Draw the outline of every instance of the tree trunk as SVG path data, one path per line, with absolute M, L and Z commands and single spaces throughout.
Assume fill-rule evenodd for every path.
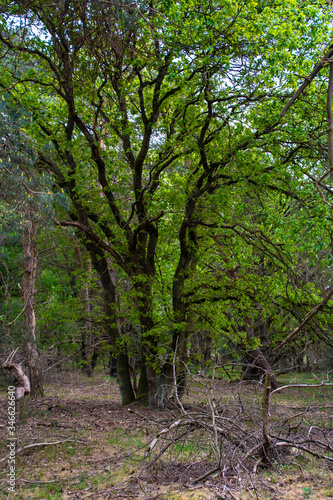
M 126 405 L 135 401 L 135 396 L 131 381 L 129 363 L 126 345 L 120 345 L 120 336 L 117 324 L 116 317 L 117 306 L 116 299 L 116 289 L 111 278 L 107 261 L 95 245 L 85 242 L 89 251 L 94 268 L 98 272 L 103 289 L 104 308 L 105 316 L 105 324 L 110 339 L 110 343 L 115 351 L 117 359 L 117 375 L 121 397 L 122 404 Z
M 31 391 L 30 393 L 31 397 L 44 397 L 44 391 L 42 377 L 42 373 L 40 365 L 40 354 L 37 348 L 36 341 L 36 325 L 34 309 L 34 299 L 37 261 L 36 236 L 36 226 L 31 217 L 24 228 L 23 235 L 24 257 L 24 275 L 22 283 L 22 294 L 24 303 L 25 328 L 27 337 L 26 346 L 26 352 L 29 369 Z
M 147 399 L 148 397 L 149 390 L 148 381 L 147 364 L 144 355 L 141 364 L 141 371 L 139 379 L 138 387 L 137 392 L 137 398 L 138 400 L 143 399 Z
M 268 461 L 268 458 L 271 446 L 270 427 L 269 415 L 270 407 L 271 378 L 269 372 L 267 372 L 265 377 L 264 390 L 262 404 L 262 412 L 263 434 L 263 446 L 264 458 L 263 456 L 264 461 Z
M 152 316 L 153 306 L 152 287 L 150 277 L 145 277 L 145 280 L 140 279 L 135 279 L 135 287 L 138 298 L 138 306 L 140 318 L 142 345 L 142 352 L 143 360 L 138 387 L 138 391 L 137 398 L 143 398 L 148 392 L 148 403 L 151 408 L 164 407 L 164 401 L 162 388 L 163 384 L 163 376 L 158 373 L 156 364 L 158 359 L 157 344 L 157 340 L 151 332 L 154 326 Z
M 255 348 L 257 349 L 252 350 L 247 353 L 252 360 L 254 366 L 259 367 L 263 374 L 264 375 L 268 373 L 270 374 L 270 380 L 272 391 L 279 387 L 279 385 L 271 367 L 268 361 L 265 357 L 260 348 Z M 248 318 L 247 322 L 247 326 L 246 330 L 247 340 L 250 342 L 252 338 L 256 338 L 253 329 L 253 320 Z
M 175 329 L 173 334 L 172 347 L 174 358 L 174 370 L 176 374 L 174 384 L 176 384 L 177 398 L 181 399 L 184 394 L 186 386 L 186 377 L 187 373 L 186 366 L 188 362 L 188 341 L 189 333 L 192 329 L 192 317 L 187 318 L 186 302 L 184 296 L 184 292 L 185 282 L 190 273 L 195 273 L 196 269 L 196 260 L 192 252 L 185 252 L 180 257 L 173 281 L 172 299 L 173 301 L 173 310 L 175 321 Z M 195 235 L 191 233 L 191 239 L 194 245 Z
M 110 377 L 115 377 L 117 374 L 117 358 L 112 354 L 114 353 L 110 352 L 109 365 L 109 373 Z
M 89 293 L 89 286 L 86 280 L 83 285 L 84 301 L 86 317 L 85 323 L 86 323 L 85 349 L 84 354 L 84 358 L 86 366 L 86 370 L 87 376 L 91 377 L 93 373 L 92 362 L 92 332 L 91 313 Z M 77 262 L 79 269 L 84 270 L 81 250 L 79 244 L 74 240 L 76 255 Z M 89 281 L 91 274 L 91 263 L 89 258 L 87 261 L 87 277 Z

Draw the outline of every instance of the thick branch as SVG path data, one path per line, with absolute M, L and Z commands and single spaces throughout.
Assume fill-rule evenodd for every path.
M 292 97 L 284 107 L 280 115 L 280 119 L 283 118 L 289 109 L 299 97 L 305 89 L 312 81 L 323 67 L 329 58 L 333 56 L 333 44 L 329 46 L 328 51 L 320 61 L 314 68 L 308 77 L 306 77 L 304 81 Z
M 327 101 L 326 106 L 328 126 L 328 157 L 329 169 L 332 173 L 333 169 L 333 123 L 332 104 L 333 82 L 333 65 L 331 62 L 330 66 L 329 79 L 327 94 Z
M 55 224 L 64 227 L 75 227 L 85 232 L 85 234 L 93 240 L 98 246 L 106 251 L 112 255 L 117 261 L 120 265 L 122 262 L 122 258 L 112 247 L 107 244 L 100 238 L 95 234 L 90 229 L 80 222 L 72 221 L 56 221 Z

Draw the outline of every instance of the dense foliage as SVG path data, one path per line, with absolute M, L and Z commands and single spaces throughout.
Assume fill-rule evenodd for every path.
M 148 395 L 151 406 L 163 405 L 174 384 L 178 398 L 183 394 L 188 369 L 204 368 L 214 354 L 217 361 L 256 364 L 264 373 L 286 360 L 290 366 L 305 361 L 308 347 L 316 346 L 321 357 L 330 345 L 330 306 L 326 306 L 283 350 L 274 350 L 328 292 L 333 261 L 332 242 L 331 192 L 328 179 L 326 99 L 329 61 L 284 117 L 280 116 L 283 107 L 324 52 L 329 41 L 331 8 L 320 1 L 214 1 L 149 2 L 60 0 L 50 3 L 23 0 L 15 2 L 2 1 L 0 30 L 2 111 L 8 126 L 2 133 L 1 180 L 7 184 L 0 201 L 3 237 L 1 264 L 2 293 L 7 302 L 4 324 L 17 314 L 17 292 L 10 290 L 11 279 L 19 280 L 20 242 L 18 217 L 24 217 L 25 204 L 34 204 L 28 212 L 39 220 L 39 249 L 47 255 L 40 263 L 38 290 L 40 297 L 37 319 L 40 347 L 69 345 L 87 330 L 94 333 L 96 357 L 104 342 L 117 359 L 119 383 L 124 404 Z M 10 340 L 15 347 L 21 340 L 10 330 Z M 136 363 L 140 370 L 139 382 L 132 378 Z M 94 348 L 89 349 L 84 363 L 90 363 Z

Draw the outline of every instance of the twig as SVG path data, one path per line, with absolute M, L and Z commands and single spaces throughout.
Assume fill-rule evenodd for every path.
M 321 303 L 316 306 L 309 312 L 301 323 L 286 337 L 284 341 L 279 344 L 276 348 L 274 348 L 272 352 L 276 352 L 275 351 L 280 349 L 290 340 L 296 335 L 297 335 L 302 328 L 323 308 L 332 296 L 333 294 L 333 287 L 331 287 L 331 288 L 324 299 L 323 299 Z
M 152 422 L 153 424 L 162 426 L 163 424 L 155 420 L 148 418 L 136 411 L 132 408 L 128 408 L 129 413 L 134 413 L 136 415 L 140 417 L 140 419 L 145 420 L 148 422 Z
M 249 476 L 250 480 L 251 483 L 257 500 L 259 500 L 259 499 L 258 495 L 257 490 L 253 482 L 251 474 L 246 468 L 243 464 L 240 464 L 241 466 L 246 472 Z
M 56 480 L 42 481 L 32 481 L 26 480 L 22 478 L 19 478 L 18 481 L 22 481 L 30 484 L 41 484 L 52 483 L 57 482 Z
M 282 426 L 286 424 L 289 420 L 293 419 L 306 413 L 312 409 L 312 407 L 307 407 L 306 410 L 299 413 L 295 415 L 289 417 L 283 420 L 282 425 Z
M 13 324 L 22 314 L 25 310 L 27 306 L 27 303 L 20 312 L 12 321 L 8 323 L 4 323 L 0 317 L 0 319 L 1 323 L 5 326 L 9 326 Z
M 176 355 L 178 347 L 178 338 L 177 340 L 176 345 L 174 353 L 173 364 L 173 371 L 174 385 L 175 397 L 177 402 L 183 413 L 184 414 L 186 415 L 187 412 L 185 410 L 179 398 L 178 393 L 177 381 L 176 372 Z
M 229 488 L 227 488 L 228 492 L 228 493 L 234 500 L 238 500 L 236 496 L 235 497 Z
M 173 445 L 187 435 L 188 435 L 188 431 L 187 431 L 174 438 L 173 438 L 163 447 L 159 453 L 155 458 L 153 462 L 153 463 L 157 461 L 165 452 L 169 447 Z
M 220 470 L 220 465 L 208 471 L 196 479 L 192 481 L 192 484 L 195 484 L 199 482 L 209 476 Z
M 263 440 L 264 452 L 266 456 L 268 454 L 271 446 L 270 429 L 270 422 L 269 418 L 270 406 L 271 382 L 270 374 L 267 371 L 265 379 L 264 391 L 262 403 L 262 414 L 263 436 Z
M 243 460 L 244 461 L 249 457 L 257 450 L 262 447 L 262 443 L 260 441 L 260 443 L 247 452 Z

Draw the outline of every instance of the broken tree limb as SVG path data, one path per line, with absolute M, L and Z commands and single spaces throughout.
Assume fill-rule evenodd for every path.
M 23 447 L 16 449 L 15 452 L 16 455 L 27 449 L 31 449 L 30 448 L 43 446 L 61 444 L 61 443 L 70 442 L 78 442 L 83 443 L 82 441 L 78 441 L 73 439 L 68 439 L 64 440 L 52 442 L 35 443 L 33 444 L 27 445 Z M 10 455 L 8 455 L 0 459 L 0 463 L 6 460 Z
M 271 396 L 272 395 L 283 390 L 291 388 L 303 388 L 301 387 L 309 388 L 316 387 L 329 386 L 333 386 L 333 383 L 325 382 L 321 382 L 323 383 L 315 384 L 292 384 L 284 386 L 279 387 L 271 392 Z
M 17 351 L 17 349 L 11 353 L 3 365 L 3 368 L 8 370 L 13 369 L 16 373 L 18 379 L 22 385 L 16 388 L 16 399 L 20 399 L 26 394 L 30 394 L 31 389 L 30 385 L 30 381 L 27 375 L 25 374 L 21 365 L 13 362 L 14 357 Z
M 319 72 L 333 55 L 333 44 L 331 44 L 328 50 L 322 59 L 317 63 L 312 71 L 309 76 L 305 78 L 303 82 L 297 90 L 292 97 L 284 107 L 280 115 L 280 119 L 284 117 L 287 112 L 297 99 L 298 99 L 305 89 L 313 80 Z
M 327 303 L 332 296 L 333 294 L 333 286 L 329 291 L 328 293 L 321 303 L 316 306 L 309 312 L 301 323 L 286 337 L 284 341 L 279 344 L 276 348 L 274 348 L 272 352 L 274 352 L 280 349 L 289 341 L 300 332 L 301 329 L 320 311 Z
M 273 439 L 280 440 L 274 444 L 276 447 L 283 446 L 287 446 L 296 448 L 306 452 L 320 459 L 325 459 L 331 462 L 333 462 L 333 457 L 328 456 L 314 451 L 303 445 L 285 437 L 273 436 L 274 435 L 271 436 Z
M 167 433 L 173 429 L 177 427 L 189 424 L 193 424 L 194 423 L 192 419 L 188 419 L 184 420 L 180 418 L 180 419 L 172 423 L 169 427 L 162 430 L 158 433 L 150 443 L 146 452 L 144 456 L 147 458 L 159 440 L 161 436 Z
M 201 476 L 197 478 L 192 481 L 192 484 L 195 484 L 201 481 L 211 475 L 217 472 L 221 469 L 221 466 L 219 465 L 217 466 L 201 475 Z

